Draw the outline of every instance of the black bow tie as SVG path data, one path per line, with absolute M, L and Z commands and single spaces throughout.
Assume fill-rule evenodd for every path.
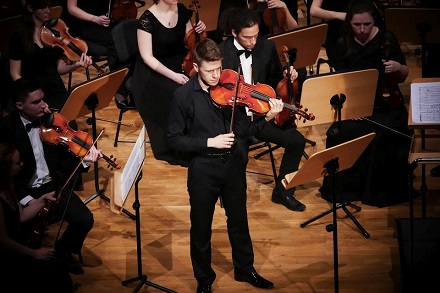
M 39 119 L 31 123 L 27 123 L 25 126 L 28 133 L 32 128 L 38 128 L 42 125 L 41 124 Z
M 244 53 L 246 58 L 248 58 L 252 53 L 252 51 L 250 50 L 238 50 L 238 56 L 242 55 Z

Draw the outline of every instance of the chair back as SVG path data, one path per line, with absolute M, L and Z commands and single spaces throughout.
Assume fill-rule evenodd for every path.
M 116 49 L 119 61 L 125 63 L 125 62 L 130 63 L 139 52 L 137 41 L 137 29 L 138 19 L 129 19 L 121 22 L 116 25 L 112 30 L 112 34 Z

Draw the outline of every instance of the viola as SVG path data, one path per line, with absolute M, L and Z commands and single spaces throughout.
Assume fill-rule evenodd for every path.
M 182 65 L 182 71 L 189 77 L 195 74 L 193 66 L 194 61 L 193 56 L 193 51 L 195 47 L 199 42 L 207 37 L 206 30 L 201 33 L 197 33 L 193 27 L 186 34 L 184 38 L 184 43 L 187 50 L 188 50 L 186 55 L 184 58 Z M 199 1 L 197 0 L 192 0 L 190 7 L 194 12 L 195 16 L 195 24 L 199 23 L 199 17 L 198 8 L 200 8 Z
M 67 58 L 73 62 L 79 61 L 83 53 L 87 53 L 88 47 L 86 42 L 78 38 L 71 36 L 66 25 L 64 21 L 58 18 L 52 18 L 44 23 L 40 33 L 40 37 L 42 41 L 46 46 L 57 47 L 62 48 Z M 93 62 L 91 66 L 95 67 L 98 71 L 101 76 L 104 72 L 97 64 Z
M 403 102 L 403 98 L 398 85 L 398 78 L 395 72 L 389 73 L 384 72 L 382 80 L 382 94 L 379 98 L 379 105 L 377 106 L 384 107 L 390 109 L 394 109 L 400 106 Z M 389 61 L 390 49 L 391 44 L 387 38 L 384 43 L 384 57 L 385 61 Z
M 298 93 L 299 85 L 298 80 L 293 81 L 292 83 L 289 69 L 296 58 L 296 49 L 290 49 L 286 46 L 282 46 L 282 50 L 287 67 L 287 76 L 280 81 L 277 86 L 276 91 L 277 95 L 286 103 L 293 105 L 299 109 L 302 109 L 303 107 L 296 98 Z M 284 109 L 275 116 L 275 124 L 281 127 L 289 124 L 296 127 L 298 119 L 297 118 L 296 112 L 292 111 L 288 109 Z M 311 113 L 307 115 L 311 118 L 308 120 L 314 120 L 314 115 Z M 308 108 L 304 108 L 304 112 L 308 112 Z M 295 54 L 295 58 L 291 59 L 293 54 Z M 302 120 L 305 122 L 306 118 Z
M 286 22 L 287 18 L 285 10 L 281 8 L 266 8 L 263 13 L 263 19 L 264 23 L 268 26 L 271 34 L 279 33 L 281 32 L 285 32 L 286 30 Z
M 244 77 L 233 70 L 229 69 L 223 69 L 219 81 L 216 86 L 211 87 L 210 92 L 211 99 L 218 105 L 224 107 L 232 107 L 234 104 L 248 107 L 250 111 L 258 115 L 265 115 L 270 109 L 269 100 L 272 98 L 276 98 L 275 90 L 269 85 L 258 83 L 255 85 L 248 84 L 244 82 Z M 315 116 L 311 116 L 305 112 L 290 104 L 284 102 L 283 106 L 308 120 L 313 120 Z
M 75 131 L 70 127 L 66 118 L 57 112 L 45 114 L 42 119 L 42 124 L 40 127 L 40 137 L 44 142 L 55 145 L 61 144 L 67 147 L 71 153 L 78 157 L 84 157 L 93 145 L 93 139 L 88 133 L 81 131 Z M 120 165 L 116 163 L 116 159 L 112 156 L 108 157 L 102 153 L 102 158 L 109 164 L 108 166 L 112 171 L 113 168 L 120 169 Z
M 122 20 L 133 19 L 137 18 L 138 8 L 139 8 L 145 5 L 145 1 L 123 0 L 109 0 L 109 8 L 107 14 L 111 21 L 116 23 Z M 139 6 L 136 5 L 135 2 L 139 3 Z

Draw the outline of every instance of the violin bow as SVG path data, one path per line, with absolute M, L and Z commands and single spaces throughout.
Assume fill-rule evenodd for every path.
M 237 73 L 236 87 L 234 99 L 232 109 L 232 114 L 230 126 L 230 132 L 233 132 L 233 124 L 235 123 L 234 119 L 235 115 L 236 102 L 238 94 L 238 90 L 239 82 L 241 71 L 241 63 L 238 68 Z
M 61 193 L 70 181 L 76 172 L 79 167 L 83 162 L 86 155 L 90 152 L 90 148 L 87 153 L 83 156 L 67 179 L 64 184 L 58 192 L 59 196 Z M 72 196 L 73 191 L 73 187 L 70 193 L 68 200 L 62 216 L 60 222 L 60 223 L 57 234 L 53 243 L 54 248 L 55 244 L 59 237 L 64 220 L 68 205 L 69 205 L 71 196 Z M 95 145 L 96 142 L 104 132 L 104 128 L 99 134 L 95 140 L 92 145 Z M 77 178 L 76 177 L 74 183 L 76 183 Z

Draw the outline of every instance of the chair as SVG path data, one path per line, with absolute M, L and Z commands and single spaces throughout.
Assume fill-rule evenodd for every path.
M 137 39 L 137 29 L 138 19 L 129 19 L 121 22 L 116 25 L 112 30 L 112 34 L 115 45 L 118 58 L 119 61 L 130 66 L 139 52 L 138 48 Z M 116 147 L 118 146 L 120 129 L 123 116 L 124 113 L 129 110 L 136 110 L 136 106 L 129 106 L 120 109 L 115 136 L 114 145 Z M 127 85 L 128 90 L 130 85 Z M 130 141 L 124 141 L 127 142 L 132 142 Z
M 249 146 L 248 151 L 252 151 L 263 148 L 267 148 L 268 149 L 264 151 L 253 156 L 255 159 L 259 159 L 262 155 L 260 154 L 264 155 L 268 153 L 270 156 L 271 163 L 274 181 L 275 183 L 277 179 L 277 174 L 273 152 L 273 150 L 274 150 L 280 147 L 278 146 L 272 147 L 271 143 L 269 142 L 265 142 L 260 140 L 255 137 L 252 137 L 248 139 Z M 257 173 L 263 175 L 268 175 L 266 174 L 265 174 Z

